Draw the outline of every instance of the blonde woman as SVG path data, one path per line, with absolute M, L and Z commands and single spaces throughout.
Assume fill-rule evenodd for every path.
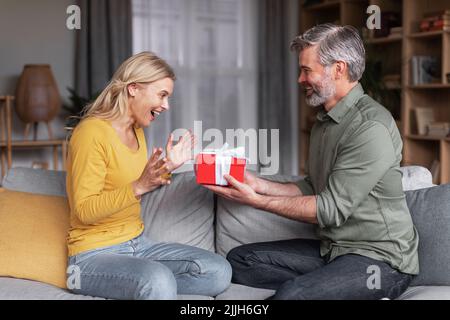
M 71 214 L 71 226 L 68 237 L 69 266 L 80 271 L 80 285 L 71 290 L 75 293 L 115 299 L 176 299 L 178 294 L 194 294 L 214 296 L 227 289 L 231 278 L 231 268 L 227 261 L 220 256 L 205 250 L 175 243 L 159 243 L 143 236 L 144 225 L 140 215 L 140 199 L 142 195 L 170 183 L 170 173 L 191 158 L 191 152 L 195 141 L 190 133 L 185 134 L 175 146 L 170 135 L 166 148 L 166 155 L 162 158 L 162 148 L 154 148 L 148 160 L 143 127 L 148 127 L 161 113 L 169 110 L 168 98 L 173 92 L 175 74 L 166 62 L 150 52 L 144 52 L 131 57 L 120 66 L 107 86 L 94 102 L 87 106 L 81 121 L 74 130 L 70 140 L 67 171 L 67 190 Z

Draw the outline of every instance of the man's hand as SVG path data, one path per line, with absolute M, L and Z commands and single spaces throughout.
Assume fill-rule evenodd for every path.
M 209 185 L 205 185 L 206 188 L 225 198 L 247 205 L 252 206 L 256 208 L 262 207 L 263 205 L 264 198 L 256 192 L 252 186 L 248 184 L 239 182 L 233 177 L 229 175 L 224 175 L 224 177 L 230 185 L 230 187 L 226 187 Z M 257 177 L 246 174 L 246 182 L 248 181 L 253 184 L 255 181 L 250 179 Z M 250 180 L 247 179 L 249 176 Z
M 261 194 L 265 194 L 265 188 L 266 190 L 265 184 L 265 180 L 261 179 L 256 176 L 252 174 L 248 171 L 245 171 L 244 178 L 244 183 L 251 187 L 255 192 Z
M 274 196 L 262 195 L 258 193 L 247 183 L 242 183 L 238 181 L 230 175 L 224 175 L 225 178 L 232 187 L 226 187 L 209 185 L 205 185 L 206 188 L 227 199 L 262 210 L 272 212 L 280 216 L 295 220 L 314 224 L 318 224 L 317 215 L 317 205 L 316 196 L 303 196 L 297 192 L 291 196 Z M 252 176 L 250 175 L 250 180 Z M 250 181 L 246 179 L 245 181 Z M 296 187 L 291 184 L 291 186 Z
M 257 193 L 261 195 L 272 196 L 296 196 L 303 195 L 299 189 L 295 184 L 291 183 L 281 183 L 275 182 L 261 178 L 255 175 L 250 173 L 249 171 L 245 171 L 244 180 L 245 184 L 249 186 Z

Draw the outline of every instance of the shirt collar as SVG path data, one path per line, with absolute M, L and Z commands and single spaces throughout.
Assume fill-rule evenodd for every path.
M 359 82 L 355 87 L 351 89 L 349 93 L 345 96 L 327 113 L 323 107 L 318 113 L 316 118 L 320 121 L 324 121 L 330 118 L 337 123 L 341 121 L 347 113 L 357 102 L 364 94 L 364 90 Z

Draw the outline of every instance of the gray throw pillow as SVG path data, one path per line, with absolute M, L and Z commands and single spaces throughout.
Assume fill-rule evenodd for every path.
M 450 184 L 447 184 L 434 187 L 405 192 L 407 201 L 412 217 L 415 226 L 419 235 L 419 247 L 418 251 L 419 255 L 420 274 L 414 278 L 411 284 L 412 286 L 429 285 L 450 285 Z
M 9 190 L 15 191 L 26 192 L 45 195 L 66 196 L 66 189 L 65 184 L 66 172 L 60 171 L 37 169 L 16 167 L 18 168 L 11 168 L 7 173 L 2 182 L 2 187 Z
M 311 239 L 317 239 L 314 225 L 292 220 L 264 211 L 247 206 L 239 204 L 221 197 L 217 197 L 216 247 L 217 253 L 224 256 L 233 248 L 243 244 L 258 242 L 272 241 L 296 238 Z M 297 177 L 278 175 L 274 176 L 262 176 L 266 179 L 279 182 L 295 182 L 301 179 Z
M 159 241 L 177 242 L 202 248 L 207 250 L 214 251 L 214 194 L 207 189 L 197 184 L 193 172 L 173 174 L 171 184 L 160 188 L 143 196 L 141 202 L 141 211 L 145 226 L 144 234 L 151 239 Z

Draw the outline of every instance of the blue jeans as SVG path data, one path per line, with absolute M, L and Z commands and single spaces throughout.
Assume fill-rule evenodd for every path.
M 338 257 L 328 263 L 320 256 L 320 240 L 311 240 L 298 239 L 242 245 L 230 251 L 227 257 L 233 267 L 233 282 L 249 286 L 276 290 L 275 294 L 271 299 L 287 300 L 322 299 L 328 300 L 341 299 L 357 300 L 380 299 L 384 298 L 395 299 L 405 291 L 412 279 L 412 275 L 402 273 L 393 268 L 387 263 L 356 254 L 349 254 Z
M 68 264 L 68 280 L 76 274 L 72 270 L 77 270 L 80 276 L 78 285 L 68 286 L 73 293 L 115 299 L 176 299 L 178 294 L 188 294 L 214 296 L 222 292 L 229 286 L 231 278 L 231 268 L 226 259 L 212 252 L 195 247 L 174 243 L 164 243 L 152 241 L 141 235 L 131 240 L 117 245 L 104 247 L 83 252 L 77 255 L 69 257 Z

